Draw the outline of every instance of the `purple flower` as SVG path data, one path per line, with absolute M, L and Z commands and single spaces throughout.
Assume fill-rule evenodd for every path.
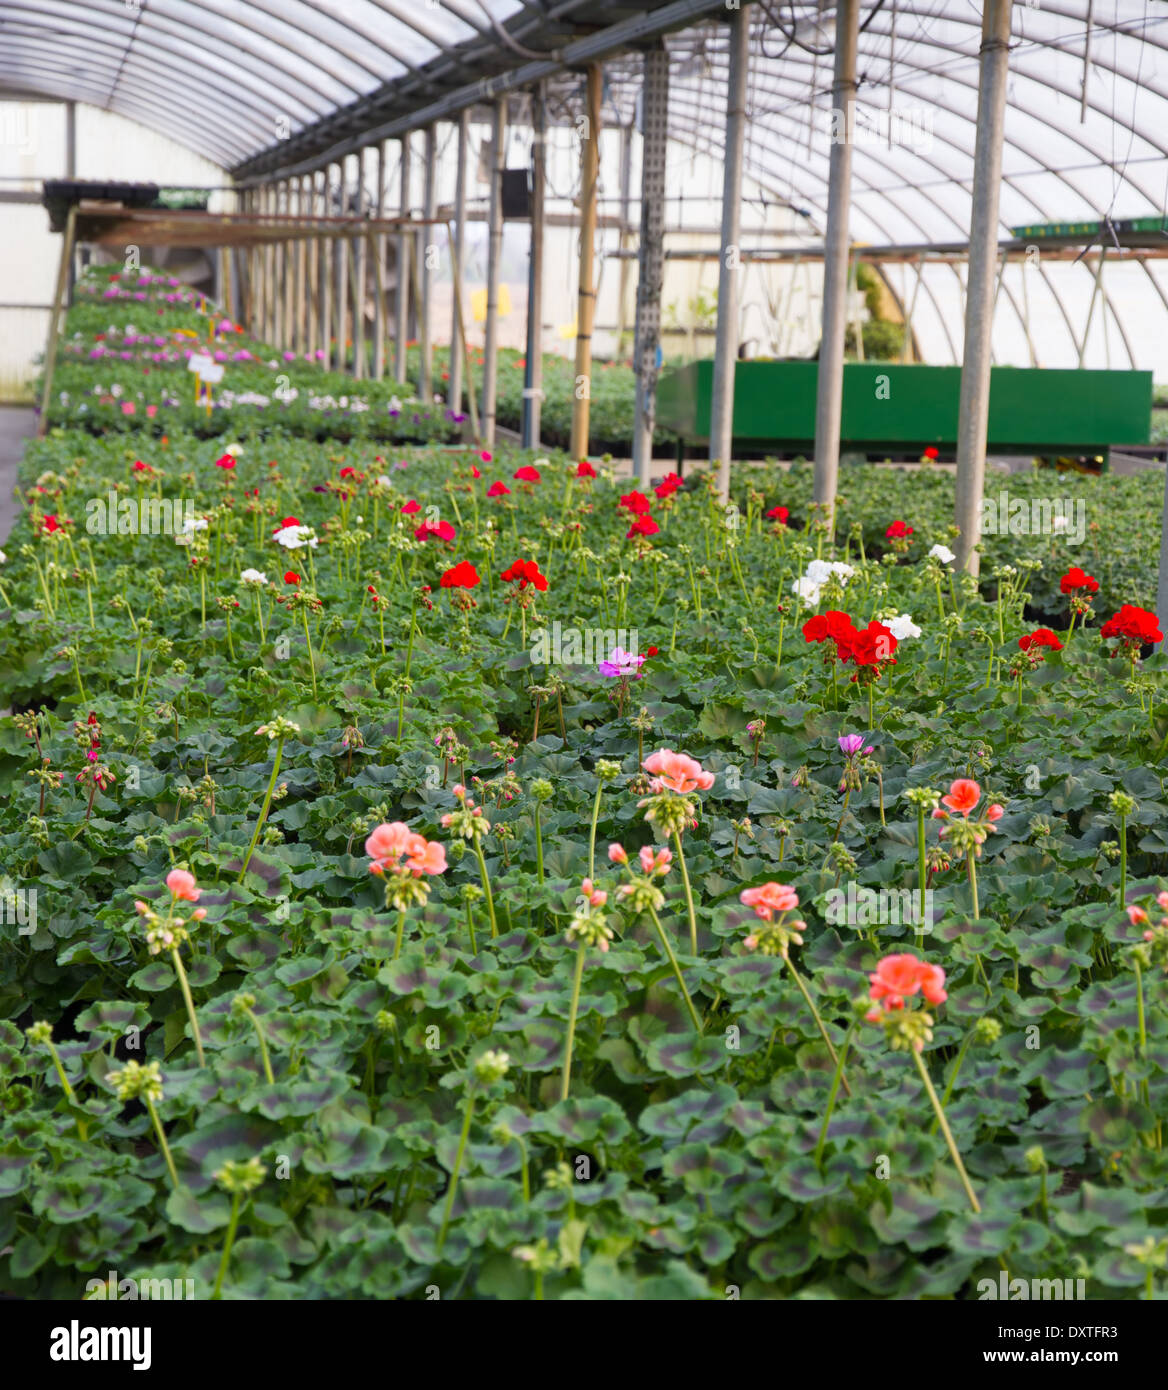
M 863 737 L 858 735 L 841 735 L 838 739 L 838 743 L 841 750 L 849 759 L 853 758 L 858 754 L 865 756 L 873 751 L 871 747 L 865 747 Z
M 638 654 L 627 652 L 619 647 L 615 647 L 607 659 L 600 662 L 598 668 L 600 674 L 609 678 L 627 677 L 640 678 L 638 672 L 646 658 Z

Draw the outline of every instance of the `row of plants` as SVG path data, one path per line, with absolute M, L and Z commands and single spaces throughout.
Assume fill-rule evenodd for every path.
M 0 576 L 0 858 L 6 869 L 0 966 L 0 1287 L 24 1298 L 103 1296 L 107 1279 L 189 1280 L 197 1298 L 982 1299 L 987 1287 L 1081 1277 L 1088 1298 L 1163 1297 L 1166 1264 L 1164 1116 L 1168 1092 L 1168 846 L 1163 766 L 1168 730 L 1157 619 L 1139 603 L 1152 572 L 1155 528 L 1126 528 L 1143 503 L 1138 478 L 1073 483 L 1126 538 L 1131 599 L 1109 557 L 1066 534 L 988 536 L 982 583 L 954 571 L 941 474 L 857 470 L 833 523 L 810 503 L 808 469 L 744 472 L 726 508 L 704 472 L 638 490 L 601 463 L 445 446 L 395 449 L 274 434 L 222 440 L 61 430 L 30 446 L 22 467 L 23 506 Z

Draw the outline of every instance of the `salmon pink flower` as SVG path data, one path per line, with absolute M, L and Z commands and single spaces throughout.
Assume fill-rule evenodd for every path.
M 623 865 L 628 863 L 628 855 L 621 844 L 613 842 L 608 846 L 608 857 L 611 862 Z
M 885 1010 L 903 1010 L 905 999 L 920 993 L 931 1003 L 938 1004 L 946 1001 L 945 972 L 941 967 L 929 964 L 909 953 L 887 955 L 878 964 L 876 972 L 871 975 L 869 997 L 874 1001 L 883 1003 Z
M 981 789 L 978 783 L 970 779 L 955 779 L 951 785 L 949 794 L 941 798 L 943 804 L 950 811 L 967 817 L 976 806 L 981 796 Z
M 195 877 L 190 872 L 180 869 L 174 869 L 167 875 L 166 884 L 175 899 L 195 902 L 199 899 L 201 890 L 197 889 Z
M 713 786 L 715 779 L 714 774 L 704 771 L 696 760 L 683 753 L 662 749 L 652 754 L 643 764 L 645 770 L 653 775 L 653 791 L 658 792 L 665 789 L 684 795 L 698 789 L 707 790 Z
M 383 873 L 386 867 L 395 867 L 405 851 L 412 832 L 404 822 L 378 824 L 365 841 L 365 851 L 372 861 L 369 867 L 371 873 Z
M 745 889 L 740 894 L 740 901 L 745 905 L 753 908 L 757 917 L 766 921 L 772 920 L 775 913 L 780 913 L 793 910 L 799 906 L 798 892 L 789 886 L 771 881 L 759 886 Z

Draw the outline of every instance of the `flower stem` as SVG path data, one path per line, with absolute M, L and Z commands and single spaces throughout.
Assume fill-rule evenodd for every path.
M 178 947 L 174 946 L 171 951 L 172 958 L 179 981 L 192 1029 L 199 1064 L 200 1068 L 205 1065 L 205 1058 L 201 1038 L 188 979 L 180 957 Z
M 169 1146 L 156 1109 L 150 1096 L 144 1093 L 142 1097 L 152 1120 L 167 1167 L 174 1187 L 179 1190 L 181 1185 Z
M 912 1055 L 929 1099 L 935 1113 L 971 1208 L 975 1214 L 980 1214 L 981 1208 L 961 1158 L 940 1101 L 938 1098 L 920 1053 L 913 1047 Z
M 562 1072 L 560 1101 L 568 1099 L 570 1083 L 571 1066 L 583 971 L 585 962 L 586 944 L 582 941 L 577 944 L 576 960 L 570 1005 L 569 1018 Z
M 265 1034 L 259 1019 L 252 1010 L 248 1009 L 246 1015 L 252 1024 L 256 1034 L 260 1049 L 262 1062 L 266 1079 L 269 1085 L 274 1085 L 275 1081 Z
M 821 1167 L 822 1156 L 827 1137 L 830 1120 L 832 1115 L 843 1075 L 843 1067 L 856 1027 L 854 1022 L 846 1036 L 838 1058 L 815 1153 L 815 1163 L 817 1168 Z
M 696 1032 L 700 1034 L 702 1030 L 702 1026 L 685 983 L 676 955 L 661 922 L 655 910 L 650 908 L 652 919 L 657 930 L 664 950 L 675 975 L 680 988 Z
M 239 1219 L 241 1194 L 235 1191 L 232 1195 L 232 1205 L 230 1218 L 225 1238 L 224 1246 L 214 1287 L 211 1296 L 212 1302 L 220 1298 L 222 1285 L 228 1268 L 231 1251 L 233 1246 Z
M 455 1196 L 458 1179 L 467 1142 L 475 1103 L 474 1085 L 468 1091 L 467 1104 L 459 1143 L 448 1189 L 442 1222 L 437 1240 L 437 1251 L 440 1255 L 444 1245 Z
M 591 822 L 589 846 L 589 878 L 593 878 L 595 870 L 595 847 L 597 827 L 604 782 L 598 781 L 593 807 Z
M 498 929 L 495 908 L 485 858 L 479 841 L 476 836 L 474 843 L 490 922 L 492 940 L 498 936 Z
M 802 978 L 788 955 L 784 955 L 784 959 L 790 972 L 815 1020 L 833 1063 L 840 1067 L 840 1077 L 845 1093 L 850 1097 L 851 1091 L 839 1059 L 820 1015 Z
M 277 745 L 272 770 L 263 805 L 238 877 L 237 882 L 241 883 L 246 873 L 248 865 L 256 847 L 263 826 L 270 808 L 280 766 L 284 741 L 282 737 L 277 740 Z
M 674 843 L 681 872 L 687 905 L 691 945 L 691 952 L 695 957 L 698 953 L 698 945 L 696 915 L 694 901 L 680 834 L 675 831 L 673 835 Z

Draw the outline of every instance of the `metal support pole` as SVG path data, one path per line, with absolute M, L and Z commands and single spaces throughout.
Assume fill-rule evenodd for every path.
M 832 99 L 827 225 L 825 239 L 821 340 L 818 359 L 814 485 L 814 499 L 824 510 L 830 534 L 834 533 L 834 513 L 838 479 L 841 426 L 849 251 L 849 225 L 858 32 L 859 0 L 842 0 L 837 9 Z M 842 119 L 842 132 L 836 125 Z
M 543 362 L 542 313 L 546 168 L 546 130 L 545 85 L 539 82 L 532 93 L 532 122 L 533 134 L 532 155 L 531 222 L 524 393 L 522 420 L 522 442 L 525 449 L 540 449 Z
M 351 250 L 349 240 L 345 235 L 338 235 L 335 246 L 336 304 L 336 363 L 338 371 L 346 371 L 348 367 L 349 310 L 350 288 L 349 284 Z M 339 216 L 343 218 L 348 216 L 347 177 L 347 155 L 338 160 L 339 190 Z
M 453 240 L 451 247 L 451 267 L 453 282 L 451 334 L 449 360 L 449 387 L 447 405 L 454 412 L 461 413 L 463 382 L 463 354 L 460 348 L 462 329 L 460 320 L 461 298 L 461 269 L 465 260 L 466 205 L 466 164 L 469 141 L 470 110 L 465 108 L 458 114 L 457 163 Z M 473 384 L 468 382 L 468 395 L 474 396 Z
M 295 314 L 295 267 L 296 244 L 293 239 L 287 238 L 281 244 L 281 263 L 282 307 L 283 319 L 280 346 L 285 349 L 291 349 L 293 345 Z M 293 190 L 294 185 L 292 179 L 284 182 L 284 212 L 286 216 L 292 216 Z
M 76 103 L 68 100 L 65 104 L 65 178 L 70 179 L 76 178 Z M 69 261 L 67 291 L 70 300 L 72 297 L 76 271 L 76 248 L 75 246 Z
M 618 244 L 621 251 L 625 252 L 630 232 L 632 152 L 634 124 L 621 129 L 621 142 L 619 175 L 620 181 L 620 223 Z M 628 293 L 628 279 L 631 267 L 628 259 L 622 258 L 619 264 L 617 316 L 617 355 L 623 355 L 623 341 L 626 323 L 626 304 Z
M 570 442 L 571 458 L 582 459 L 587 455 L 589 440 L 591 378 L 592 374 L 592 335 L 595 311 L 595 232 L 596 228 L 602 83 L 602 70 L 600 64 L 590 64 L 587 70 L 586 87 L 586 121 L 581 150 L 581 223 L 579 255 L 577 324 L 575 364 L 575 392 Z
M 37 425 L 36 438 L 44 438 L 47 429 L 52 390 L 60 318 L 64 309 L 68 288 L 68 272 L 72 259 L 75 241 L 76 209 L 75 203 L 69 209 L 62 245 L 45 352 L 45 364 L 41 402 Z
M 354 377 L 359 380 L 366 378 L 365 333 L 366 280 L 366 241 L 362 235 L 351 244 L 351 254 L 354 260 L 355 288 L 353 311 Z M 366 149 L 361 149 L 356 156 L 357 178 L 356 215 L 361 218 L 365 217 L 366 207 L 365 195 Z
M 375 289 L 373 373 L 376 380 L 384 379 L 385 363 L 385 346 L 387 330 L 384 287 L 385 269 L 385 234 L 378 232 L 370 243 L 370 253 L 374 262 Z M 384 216 L 385 192 L 385 141 L 379 141 L 376 148 L 376 185 L 375 216 L 379 222 Z
M 649 485 L 652 460 L 661 318 L 660 310 L 664 268 L 665 183 L 668 124 L 669 57 L 664 45 L 660 42 L 645 51 L 642 97 L 642 169 L 641 214 L 634 350 L 635 398 L 633 445 L 634 472 L 643 485 Z
M 411 242 L 413 233 L 403 225 L 397 239 L 395 326 L 395 377 L 398 382 L 405 383 L 407 376 L 407 353 Z M 400 138 L 400 176 L 399 214 L 402 219 L 410 218 L 411 148 L 409 133 Z
M 320 321 L 322 360 L 326 368 L 331 370 L 334 364 L 332 341 L 333 334 L 332 311 L 332 258 L 333 238 L 327 235 L 320 240 L 319 266 L 320 286 Z M 326 165 L 323 171 L 321 196 L 324 216 L 329 217 L 331 210 L 330 167 Z
M 961 529 L 957 542 L 957 566 L 976 576 L 979 571 L 978 538 L 984 480 L 989 402 L 994 280 L 998 249 L 999 200 L 1008 74 L 1012 0 L 987 0 L 983 14 L 977 125 L 966 299 L 965 331 L 956 453 L 956 525 Z
M 1078 368 L 1082 369 L 1084 365 L 1088 339 L 1093 320 L 1096 303 L 1100 294 L 1102 283 L 1102 278 L 1107 248 L 1101 244 L 1101 249 L 1095 265 L 1093 286 L 1086 320 L 1078 351 Z M 1089 264 L 1084 260 L 1083 264 L 1090 270 Z
M 424 145 L 425 157 L 423 216 L 427 224 L 422 234 L 425 243 L 421 260 L 421 290 L 419 311 L 419 348 L 420 352 L 419 397 L 429 403 L 433 398 L 433 371 L 431 329 L 431 309 L 434 280 L 434 258 L 436 250 L 431 240 L 436 234 L 436 193 L 437 127 L 433 123 L 426 128 Z
M 1082 85 L 1080 112 L 1080 124 L 1086 123 L 1088 104 L 1088 90 L 1093 14 L 1093 0 L 1087 0 L 1086 25 L 1084 39 Z
M 495 442 L 497 377 L 498 317 L 498 296 L 503 229 L 502 202 L 502 175 L 504 166 L 506 105 L 505 98 L 495 101 L 493 113 L 487 279 L 487 294 L 483 375 L 482 424 L 483 442 L 489 449 Z
M 745 131 L 751 6 L 746 4 L 732 16 L 729 29 L 729 57 L 716 338 L 709 449 L 710 461 L 718 466 L 718 491 L 723 504 L 729 500 L 734 408 L 735 370 L 739 336 L 741 197 Z

